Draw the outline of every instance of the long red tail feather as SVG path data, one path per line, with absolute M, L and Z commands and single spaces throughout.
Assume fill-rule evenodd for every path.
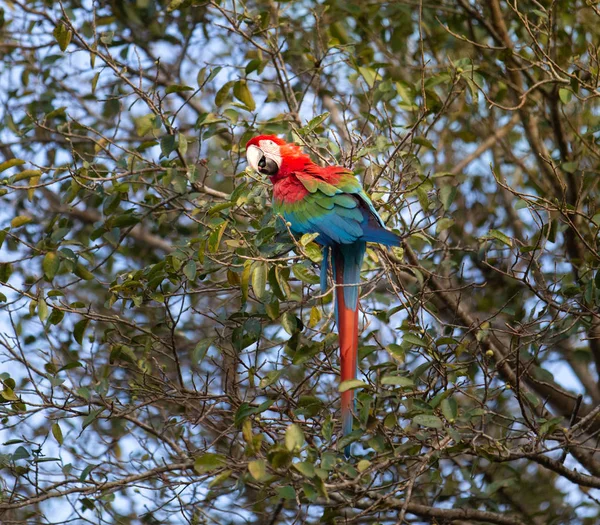
M 339 336 L 340 352 L 341 381 L 344 381 L 356 378 L 357 364 L 358 334 L 358 305 L 353 309 L 347 306 L 344 295 L 344 287 L 339 285 L 336 289 L 337 313 L 337 319 Z M 352 412 L 354 401 L 354 390 L 348 390 L 341 393 L 341 410 L 343 435 L 349 434 L 352 430 Z M 336 259 L 336 284 L 341 285 L 345 284 L 344 279 L 343 262 L 341 257 Z M 347 457 L 349 454 L 349 445 L 344 449 Z

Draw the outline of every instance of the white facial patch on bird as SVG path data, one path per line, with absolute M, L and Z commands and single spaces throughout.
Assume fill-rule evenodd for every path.
M 254 170 L 267 175 L 273 175 L 280 169 L 282 162 L 282 158 L 279 145 L 270 140 L 260 140 L 259 146 L 253 145 L 249 146 L 246 153 L 247 159 L 249 164 Z
M 276 163 L 278 167 L 281 167 L 282 157 L 280 151 L 280 146 L 274 142 L 270 140 L 263 140 L 259 142 L 260 148 L 263 152 L 266 157 L 272 159 Z

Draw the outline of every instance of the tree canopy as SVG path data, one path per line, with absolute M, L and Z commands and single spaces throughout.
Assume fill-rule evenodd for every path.
M 600 7 L 591 0 L 293 1 L 249 0 L 0 0 L 0 519 L 1 523 L 376 524 L 596 524 L 600 519 L 600 241 L 600 45 Z M 256 134 L 275 134 L 302 145 L 319 164 L 344 164 L 359 177 L 387 226 L 405 237 L 401 248 L 369 247 L 362 275 L 359 377 L 351 386 L 358 394 L 352 434 L 340 439 L 338 363 L 332 292 L 320 292 L 318 237 L 294 238 L 270 205 L 270 184 L 245 167 L 245 143 Z M 350 442 L 354 453 L 346 460 L 341 449 Z

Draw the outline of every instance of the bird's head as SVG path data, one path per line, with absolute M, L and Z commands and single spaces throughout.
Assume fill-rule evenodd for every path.
M 273 135 L 260 135 L 249 140 L 246 146 L 246 154 L 249 165 L 255 170 L 260 173 L 268 176 L 274 181 L 284 177 L 291 173 L 302 169 L 306 164 L 311 162 L 309 156 L 303 153 L 298 145 L 287 143 L 283 140 Z

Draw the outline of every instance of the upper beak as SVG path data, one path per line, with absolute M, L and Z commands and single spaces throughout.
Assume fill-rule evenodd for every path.
M 249 164 L 255 171 L 259 171 L 259 163 L 260 159 L 264 156 L 264 154 L 261 149 L 254 145 L 251 145 L 246 152 L 247 159 Z

